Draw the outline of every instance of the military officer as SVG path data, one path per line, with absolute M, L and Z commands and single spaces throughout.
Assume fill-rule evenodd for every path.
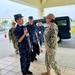
M 42 44 L 44 40 L 44 31 L 45 29 L 43 25 L 41 20 L 39 20 L 38 23 L 37 29 L 38 33 L 36 34 L 38 34 L 38 38 L 40 43 L 40 45 L 42 48 Z
M 12 28 L 9 29 L 9 39 L 11 43 L 11 39 L 12 40 L 13 45 L 16 50 L 15 51 L 16 54 L 18 54 L 18 42 L 15 36 L 14 35 L 14 31 L 16 23 L 14 22 L 12 22 Z
M 33 22 L 33 16 L 29 16 L 28 18 L 29 22 L 26 24 L 28 32 L 30 37 L 30 41 L 33 49 L 34 59 L 37 60 L 36 56 L 37 48 L 37 37 L 38 39 L 37 32 L 37 28 L 35 24 Z
M 21 14 L 17 14 L 15 15 L 14 16 L 15 20 L 17 24 L 17 26 L 14 31 L 14 33 L 18 41 L 18 44 L 20 56 L 21 70 L 23 75 L 29 74 L 31 75 L 34 74 L 30 71 L 29 70 L 31 58 L 31 49 L 30 48 L 28 39 L 29 37 L 27 34 L 27 28 L 26 28 L 22 25 L 23 23 L 23 16 Z
M 57 45 L 57 39 L 58 29 L 56 24 L 54 23 L 55 17 L 54 15 L 50 13 L 50 15 L 49 13 L 46 17 L 46 22 L 48 26 L 48 27 L 45 32 L 45 42 L 46 52 L 45 57 L 45 61 L 47 72 L 42 73 L 42 75 L 51 75 L 50 70 L 51 72 L 51 67 L 52 67 L 57 75 L 61 75 L 61 73 L 56 61 L 55 58 Z

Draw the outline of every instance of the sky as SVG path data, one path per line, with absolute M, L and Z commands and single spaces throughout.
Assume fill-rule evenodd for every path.
M 0 18 L 13 18 L 13 15 L 16 14 L 20 13 L 26 18 L 29 16 L 34 16 L 34 18 L 38 18 L 38 10 L 35 8 L 34 8 L 24 5 L 14 2 L 7 0 L 0 0 Z M 56 7 L 46 8 L 44 11 L 44 15 L 45 17 L 48 13 L 52 13 L 55 14 L 56 17 L 61 16 L 69 16 L 73 19 L 75 19 L 75 5 L 69 5 L 71 6 L 66 6 Z

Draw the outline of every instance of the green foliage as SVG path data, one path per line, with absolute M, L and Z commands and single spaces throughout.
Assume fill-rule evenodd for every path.
M 5 20 L 1 22 L 1 24 L 2 26 L 6 26 L 8 22 L 8 20 Z
M 72 20 L 72 22 L 75 22 L 75 20 Z
M 72 27 L 71 29 L 71 33 L 74 34 L 75 34 L 75 27 Z

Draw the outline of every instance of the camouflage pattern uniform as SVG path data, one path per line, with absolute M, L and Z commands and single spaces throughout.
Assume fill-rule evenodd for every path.
M 46 49 L 49 49 L 50 50 L 50 54 L 47 54 L 46 52 L 45 57 L 45 62 L 47 70 L 48 71 L 50 71 L 51 67 L 55 70 L 56 74 L 60 74 L 60 70 L 58 66 L 56 61 L 55 60 L 56 51 L 57 45 L 57 39 L 58 29 L 56 24 L 54 23 L 50 24 L 52 25 L 48 25 L 50 26 L 46 29 L 45 34 L 45 43 Z
M 14 35 L 14 28 L 11 28 L 9 31 L 9 40 L 11 41 L 12 40 L 13 45 L 16 50 L 15 52 L 18 53 L 18 43 L 16 37 Z

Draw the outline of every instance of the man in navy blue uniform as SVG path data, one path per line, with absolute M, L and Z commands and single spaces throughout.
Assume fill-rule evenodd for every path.
M 37 28 L 35 24 L 33 22 L 33 16 L 29 16 L 28 18 L 29 22 L 26 24 L 28 32 L 29 32 L 30 40 L 33 50 L 34 58 L 34 60 L 37 60 L 36 56 L 38 44 L 37 40 L 38 36 L 37 35 Z
M 23 22 L 23 16 L 21 14 L 18 14 L 14 15 L 15 20 L 17 24 L 17 26 L 14 31 L 14 33 L 18 41 L 18 44 L 20 56 L 21 70 L 23 75 L 29 74 L 32 75 L 32 72 L 29 71 L 30 64 L 31 58 L 31 51 L 28 39 L 30 37 L 28 36 L 27 35 L 27 28 L 24 28 L 23 24 L 22 26 Z
M 40 20 L 39 19 L 37 28 L 38 32 L 38 38 L 41 48 L 42 46 L 42 44 L 44 40 L 44 31 L 45 29 L 43 25 L 42 26 L 42 21 Z

